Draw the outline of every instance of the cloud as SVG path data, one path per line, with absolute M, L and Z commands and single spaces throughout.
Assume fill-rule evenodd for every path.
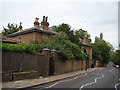
M 54 25 L 58 25 L 62 23 L 67 23 L 71 25 L 73 29 L 79 29 L 81 28 L 87 30 L 91 35 L 94 41 L 94 37 L 99 35 L 102 31 L 103 32 L 105 40 L 107 40 L 114 44 L 115 47 L 117 44 L 117 42 L 113 42 L 117 40 L 117 36 L 115 35 L 119 32 L 117 32 L 118 12 L 117 2 L 103 2 L 99 0 L 101 2 L 86 2 L 79 0 L 28 0 L 30 1 L 24 0 L 5 0 L 1 3 L 0 4 L 2 5 L 0 8 L 1 10 L 2 8 L 2 24 L 0 24 L 0 27 L 5 26 L 7 26 L 8 23 L 14 23 L 19 24 L 19 22 L 23 22 L 23 28 L 28 28 L 33 26 L 34 19 L 35 17 L 39 17 L 41 22 L 43 14 L 48 16 L 48 20 L 50 24 L 50 26 Z M 109 38 L 109 36 L 111 37 L 115 37 L 113 38 Z M 108 0 L 104 0 L 106 1 Z M 118 0 L 115 0 L 116 1 Z

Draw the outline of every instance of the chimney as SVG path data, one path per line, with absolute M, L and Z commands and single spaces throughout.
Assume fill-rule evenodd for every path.
M 88 35 L 86 33 L 83 38 L 83 43 L 86 44 L 88 43 Z
M 47 23 L 48 18 L 47 16 L 45 20 Z
M 45 23 L 45 16 L 43 16 L 43 20 Z
M 20 22 L 19 28 L 18 26 L 19 31 L 22 31 L 23 26 L 22 28 L 22 22 Z
M 39 18 L 36 17 L 35 19 L 34 26 L 35 27 L 39 26 Z
M 43 21 L 41 23 L 41 27 L 43 30 L 47 30 L 48 31 L 49 22 L 48 24 L 47 20 L 48 22 L 48 17 L 43 16 Z

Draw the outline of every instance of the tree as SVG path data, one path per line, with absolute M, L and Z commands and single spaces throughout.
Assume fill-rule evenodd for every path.
M 100 39 L 103 40 L 103 33 L 100 33 Z
M 7 35 L 18 31 L 18 28 L 16 24 L 12 24 L 8 23 L 7 28 L 3 27 L 2 35 L 3 33 L 3 35 Z
M 74 43 L 78 45 L 79 45 L 80 41 L 80 37 L 82 40 L 85 34 L 88 34 L 88 32 L 84 30 L 81 29 L 77 30 L 71 30 L 71 26 L 67 24 L 63 23 L 58 26 L 52 26 L 51 28 L 57 32 L 65 32 L 63 33 L 67 34 L 69 40 Z M 88 37 L 89 41 L 90 43 L 91 41 L 90 36 Z
M 76 38 L 75 34 L 74 36 L 74 32 L 75 31 L 71 30 L 71 26 L 68 24 L 63 23 L 58 26 L 54 26 L 50 27 L 55 31 L 58 32 L 65 32 L 63 33 L 67 34 L 68 38 L 71 42 L 75 43 L 77 39 Z
M 110 52 L 112 48 L 111 48 L 105 40 L 100 40 L 96 42 L 93 44 L 93 59 L 95 60 L 99 60 L 103 63 L 101 64 L 108 63 L 110 59 Z
M 111 61 L 115 63 L 113 64 L 117 64 L 120 65 L 120 50 L 115 50 L 117 51 L 112 52 L 111 57 Z
M 78 40 L 76 41 L 79 41 L 79 39 L 83 39 L 83 38 L 85 34 L 89 35 L 88 38 L 88 43 L 90 44 L 91 43 L 91 39 L 90 36 L 86 30 L 80 29 L 79 30 L 75 30 L 75 36 L 76 36 Z
M 70 30 L 71 30 L 71 26 L 68 24 L 63 23 L 58 26 L 52 26 L 52 29 L 56 31 L 57 32 L 66 32 L 64 33 L 69 34 Z
M 78 45 L 75 44 L 71 42 L 68 38 L 66 33 L 62 32 L 61 32 L 58 34 L 53 36 L 53 39 L 51 41 L 47 41 L 39 45 L 41 46 L 39 46 L 42 50 L 44 48 L 53 49 L 57 50 L 60 55 L 63 59 L 69 59 L 74 58 L 79 59 L 79 60 L 84 58 L 83 54 Z

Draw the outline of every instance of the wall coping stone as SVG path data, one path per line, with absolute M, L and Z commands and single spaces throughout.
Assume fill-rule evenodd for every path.
M 47 48 L 45 48 L 41 50 L 45 51 L 49 51 L 51 50 Z
M 56 52 L 58 50 L 51 50 L 52 52 Z

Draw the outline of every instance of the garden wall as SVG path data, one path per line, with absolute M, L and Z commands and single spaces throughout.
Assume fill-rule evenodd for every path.
M 5 78 L 11 78 L 12 73 L 11 72 L 19 71 L 23 70 L 24 71 L 29 70 L 33 70 L 38 72 L 38 75 L 44 76 L 44 77 L 52 75 L 56 75 L 65 73 L 75 71 L 82 70 L 86 70 L 86 68 L 90 68 L 93 62 L 91 61 L 93 60 L 77 60 L 73 59 L 69 60 L 61 60 L 60 56 L 58 56 L 58 54 L 56 50 L 43 49 L 42 53 L 38 54 L 23 53 L 17 52 L 3 51 L 2 54 L 2 64 L 3 78 L 5 75 Z
M 68 60 L 61 60 L 61 59 L 58 55 L 56 51 L 52 52 L 54 58 L 52 59 L 55 61 L 55 65 L 54 70 L 53 72 L 58 75 L 59 74 L 63 74 L 64 73 L 76 71 L 81 70 L 86 70 L 86 68 L 91 68 L 91 66 L 93 63 L 93 61 L 91 60 L 78 60 L 74 59 Z
M 2 72 L 9 72 L 22 71 L 33 70 L 38 71 L 39 76 L 40 75 L 44 75 L 46 73 L 42 71 L 46 69 L 45 65 L 46 65 L 45 59 L 46 59 L 48 58 L 44 56 L 47 56 L 45 51 L 43 51 L 43 53 L 37 55 L 35 54 L 26 53 L 14 52 L 6 51 L 2 51 Z

